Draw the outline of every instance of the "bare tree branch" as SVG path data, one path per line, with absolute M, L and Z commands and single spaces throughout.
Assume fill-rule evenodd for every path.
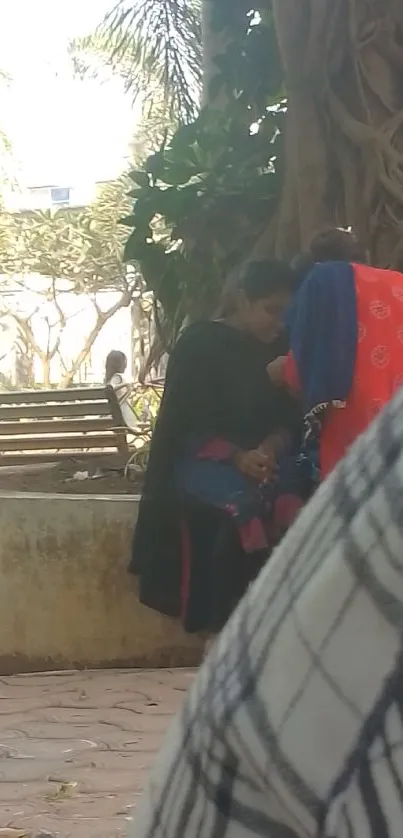
M 86 339 L 83 347 L 76 357 L 70 368 L 63 378 L 62 382 L 62 386 L 67 387 L 71 385 L 75 375 L 88 356 L 92 347 L 106 322 L 118 312 L 122 308 L 127 307 L 130 303 L 132 298 L 130 292 L 123 292 L 118 301 L 106 311 L 102 311 L 96 304 L 95 307 L 97 314 L 96 323 Z

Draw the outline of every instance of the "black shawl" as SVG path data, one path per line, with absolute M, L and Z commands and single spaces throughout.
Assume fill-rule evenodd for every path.
M 179 616 L 181 580 L 180 512 L 173 483 L 173 466 L 182 453 L 185 440 L 192 436 L 203 438 L 223 438 L 247 450 L 257 447 L 269 433 L 285 428 L 298 435 L 301 425 L 300 411 L 292 397 L 271 385 L 266 369 L 268 362 L 288 349 L 283 345 L 266 345 L 247 334 L 220 322 L 201 322 L 188 328 L 178 342 L 169 360 L 164 393 L 151 445 L 149 461 L 133 542 L 132 559 L 128 570 L 140 575 L 140 598 L 143 603 L 171 616 Z

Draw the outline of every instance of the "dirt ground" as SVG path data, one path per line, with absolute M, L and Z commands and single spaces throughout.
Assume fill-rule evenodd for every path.
M 29 492 L 90 495 L 123 494 L 137 494 L 141 492 L 142 484 L 141 475 L 132 474 L 130 479 L 123 474 L 123 469 L 107 466 L 101 461 L 81 464 L 73 460 L 59 464 L 53 464 L 49 466 L 0 468 L 0 491 L 15 492 Z M 86 472 L 88 476 L 84 479 L 79 479 L 76 474 L 83 478 Z

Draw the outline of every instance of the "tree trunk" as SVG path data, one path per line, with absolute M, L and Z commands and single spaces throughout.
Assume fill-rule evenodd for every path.
M 42 367 L 43 371 L 42 378 L 42 382 L 45 388 L 49 389 L 51 385 L 50 378 L 50 360 L 49 356 L 44 356 L 42 359 Z
M 32 389 L 35 385 L 35 381 L 33 363 L 33 359 L 28 351 L 28 347 L 26 347 L 24 354 L 18 352 L 16 359 L 15 370 L 16 389 Z
M 352 225 L 370 251 L 374 262 L 383 265 L 402 265 L 403 198 L 403 4 L 394 0 L 384 0 L 380 3 L 361 0 L 273 0 L 276 29 L 283 62 L 289 99 L 287 151 L 287 175 L 277 233 L 277 252 L 285 256 L 307 246 L 313 234 L 327 224 Z
M 128 291 L 123 293 L 121 297 L 111 308 L 104 312 L 98 310 L 96 323 L 87 338 L 81 350 L 76 357 L 69 370 L 67 370 L 62 379 L 61 386 L 65 388 L 69 387 L 73 384 L 74 378 L 81 366 L 89 355 L 90 351 L 106 322 L 118 311 L 122 308 L 129 306 L 132 298 L 132 292 Z

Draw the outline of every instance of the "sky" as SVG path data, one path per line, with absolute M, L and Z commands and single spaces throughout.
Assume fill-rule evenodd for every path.
M 71 39 L 91 33 L 116 0 L 0 0 L 0 69 L 11 75 L 11 82 L 1 94 L 0 127 L 10 136 L 20 182 L 24 186 L 54 185 L 63 186 L 78 186 L 115 177 L 122 171 L 136 120 L 136 110 L 117 78 L 106 82 L 74 79 L 67 48 Z

